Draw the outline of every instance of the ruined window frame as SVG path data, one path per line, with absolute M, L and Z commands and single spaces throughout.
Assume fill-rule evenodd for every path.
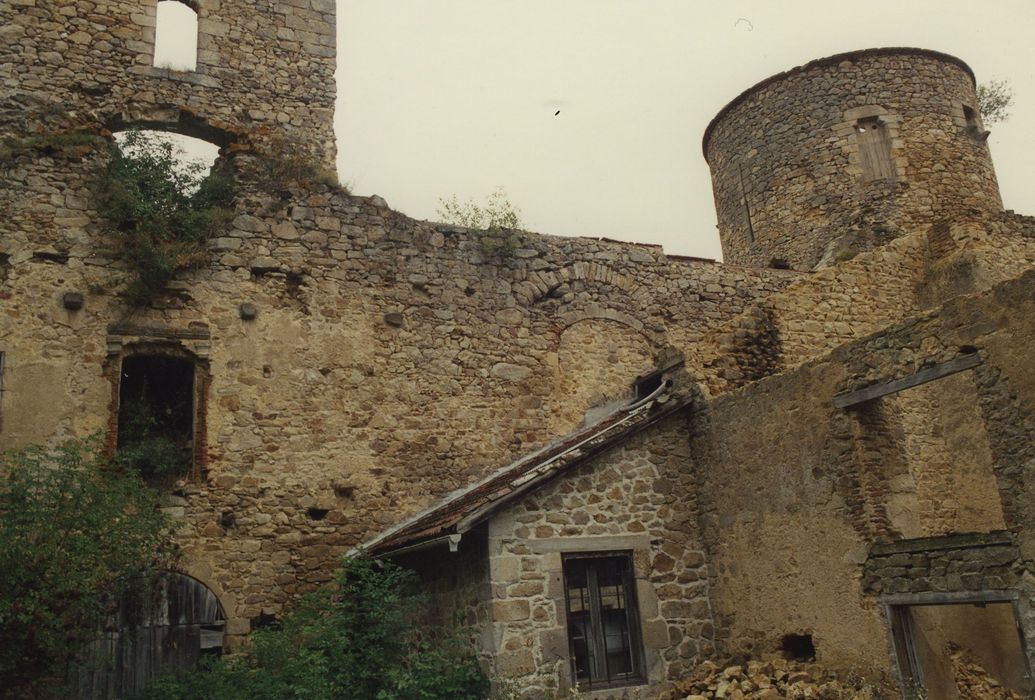
M 595 690 L 643 685 L 648 682 L 637 592 L 633 552 L 627 550 L 603 552 L 570 552 L 562 554 L 562 569 L 564 596 L 564 609 L 562 617 L 568 642 L 569 670 L 572 683 L 578 683 L 581 690 Z M 607 669 L 606 655 L 606 636 L 602 624 L 599 587 L 597 583 L 597 576 L 603 567 L 616 562 L 620 563 L 625 600 L 625 633 L 628 639 L 629 660 L 632 670 L 618 678 L 611 678 Z M 590 606 L 590 642 L 595 649 L 595 672 L 599 676 L 602 667 L 604 677 L 600 680 L 593 680 L 594 671 L 590 671 L 588 681 L 579 678 L 576 666 L 575 639 L 569 583 L 571 576 L 570 565 L 574 561 L 593 562 L 586 567 Z
M 928 592 L 885 595 L 881 600 L 884 611 L 894 670 L 898 678 L 902 700 L 924 700 L 927 696 L 923 669 L 916 647 L 912 610 L 916 608 L 955 605 L 980 604 L 1005 604 L 1011 606 L 1018 634 L 1021 657 L 1025 665 L 1025 676 L 1032 681 L 1032 671 L 1028 662 L 1028 652 L 1019 592 L 1012 589 L 1000 590 L 985 590 L 942 592 Z
M 206 477 L 206 471 L 204 458 L 207 448 L 207 437 L 206 422 L 209 382 L 210 384 L 209 364 L 207 359 L 178 344 L 152 340 L 142 340 L 125 345 L 117 352 L 109 356 L 105 372 L 111 384 L 111 397 L 109 403 L 109 415 L 107 449 L 110 454 L 116 454 L 119 439 L 123 364 L 126 359 L 137 357 L 171 357 L 189 362 L 192 368 L 191 406 L 191 454 L 189 468 L 178 478 L 197 481 Z

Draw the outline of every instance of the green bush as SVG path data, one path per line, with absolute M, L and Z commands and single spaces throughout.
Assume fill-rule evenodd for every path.
M 232 216 L 233 184 L 229 176 L 215 172 L 206 175 L 206 166 L 200 161 L 183 162 L 177 147 L 167 140 L 140 132 L 129 132 L 119 148 L 113 149 L 112 156 L 98 177 L 97 208 L 107 220 L 110 230 L 118 238 L 122 252 L 133 273 L 133 277 L 124 291 L 129 301 L 136 305 L 145 305 L 164 289 L 177 272 L 198 267 L 208 259 L 208 240 L 228 224 Z
M 68 442 L 54 449 L 32 447 L 0 455 L 0 640 L 0 686 L 16 696 L 56 694 L 78 650 L 96 633 L 119 599 L 135 585 L 145 585 L 147 575 L 160 568 L 169 568 L 175 559 L 168 518 L 157 510 L 158 495 L 144 486 L 139 476 L 109 464 L 94 441 Z
M 127 400 L 121 411 L 124 417 L 120 420 L 119 433 L 119 446 L 114 458 L 116 464 L 138 473 L 145 478 L 182 476 L 189 471 L 191 464 L 190 443 L 176 437 L 174 433 L 168 430 L 168 422 L 161 420 L 155 408 L 145 399 Z
M 255 631 L 243 654 L 209 664 L 178 679 L 163 678 L 141 696 L 149 700 L 275 700 L 294 698 L 325 700 L 480 700 L 488 694 L 488 684 L 472 653 L 455 631 L 434 639 L 420 638 L 430 632 L 413 623 L 420 602 L 412 572 L 362 556 L 346 558 L 333 588 L 306 596 L 277 628 Z
M 514 232 L 522 228 L 520 209 L 511 203 L 503 187 L 499 187 L 486 197 L 485 205 L 479 205 L 472 199 L 461 204 L 453 194 L 449 199 L 440 199 L 439 216 L 448 223 L 482 231 L 478 240 L 482 252 L 489 257 L 504 259 L 511 258 L 518 247 L 519 241 Z

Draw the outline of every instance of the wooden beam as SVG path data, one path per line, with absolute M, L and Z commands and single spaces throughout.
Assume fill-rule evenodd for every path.
M 862 389 L 837 395 L 833 399 L 835 408 L 845 408 L 923 384 L 976 366 L 982 362 L 977 353 L 970 353 L 949 361 L 926 368 L 914 374 L 887 382 L 871 385 Z

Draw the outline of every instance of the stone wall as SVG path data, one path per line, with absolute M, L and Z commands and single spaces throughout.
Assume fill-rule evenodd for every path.
M 495 672 L 498 677 L 516 679 L 528 697 L 540 697 L 546 688 L 568 687 L 570 678 L 562 555 L 567 552 L 632 552 L 649 685 L 599 692 L 591 697 L 653 698 L 665 681 L 680 678 L 713 651 L 713 633 L 704 555 L 693 524 L 693 486 L 687 478 L 687 433 L 684 418 L 672 417 L 579 466 L 490 520 L 489 540 L 496 652 Z
M 761 298 L 738 316 L 709 332 L 699 343 L 691 346 L 687 365 L 698 368 L 703 388 L 715 395 L 772 374 L 788 370 L 913 315 L 935 307 L 955 297 L 985 290 L 1035 267 L 1035 221 L 1007 212 L 974 212 L 951 223 L 921 227 L 873 251 L 863 252 L 837 265 L 798 278 L 783 289 Z
M 982 293 L 953 299 L 940 308 L 843 346 L 798 368 L 716 397 L 694 418 L 691 451 L 695 477 L 700 482 L 701 531 L 709 557 L 712 597 L 721 649 L 725 652 L 775 652 L 782 634 L 812 634 L 819 661 L 831 667 L 870 669 L 877 675 L 890 672 L 882 614 L 862 587 L 863 566 L 872 543 L 901 539 L 895 516 L 896 499 L 903 498 L 902 480 L 938 479 L 928 461 L 909 451 L 906 441 L 929 438 L 935 429 L 915 430 L 925 420 L 943 421 L 938 450 L 945 452 L 957 503 L 990 505 L 951 526 L 986 532 L 1003 528 L 1015 531 L 1023 565 L 1030 570 L 1028 482 L 1035 456 L 1026 435 L 1035 428 L 1035 386 L 1024 350 L 1035 336 L 1032 299 L 1035 272 Z M 833 396 L 910 375 L 921 369 L 959 357 L 961 352 L 977 352 L 981 363 L 967 373 L 843 410 L 833 406 Z M 909 401 L 904 397 L 917 390 L 936 391 L 946 403 L 932 412 L 925 401 Z M 936 528 L 945 519 L 945 504 L 936 501 L 927 517 Z M 1022 618 L 1030 617 L 1028 585 L 1021 582 Z M 985 441 L 962 450 L 950 447 L 956 439 Z
M 827 57 L 772 77 L 747 90 L 719 113 L 709 126 L 704 139 L 704 152 L 711 168 L 720 234 L 726 261 L 762 267 L 781 261 L 803 271 L 842 260 L 844 256 L 882 244 L 920 224 L 947 220 L 970 209 L 1002 209 L 998 187 L 978 116 L 969 122 L 963 108 L 977 109 L 973 74 L 963 62 L 946 55 L 918 49 L 873 49 Z M 892 178 L 871 179 L 864 175 L 860 154 L 860 123 L 878 118 L 889 145 Z
M 486 525 L 464 534 L 455 553 L 445 544 L 393 557 L 392 562 L 417 573 L 421 594 L 426 596 L 422 610 L 425 623 L 432 629 L 444 633 L 455 630 L 470 643 L 484 669 L 488 671 L 492 665 L 493 638 L 489 563 Z
M 999 532 L 985 535 L 960 535 L 914 539 L 875 545 L 866 561 L 862 586 L 866 592 L 877 595 L 937 592 L 950 592 L 1002 590 L 1016 588 L 1024 569 L 1016 543 L 1010 533 Z
M 104 155 L 88 147 L 20 152 L 5 163 L 0 244 L 0 351 L 6 354 L 0 444 L 6 447 L 103 431 L 114 441 L 118 367 L 128 353 L 175 348 L 197 359 L 200 396 L 196 477 L 175 489 L 173 507 L 182 509 L 191 572 L 220 594 L 238 632 L 260 613 L 275 614 L 295 594 L 326 581 L 334 556 L 462 485 L 569 430 L 592 404 L 630 396 L 632 380 L 673 348 L 685 350 L 761 296 L 782 288 L 799 275 L 788 271 L 753 271 L 701 260 L 668 258 L 656 247 L 520 233 L 513 257 L 487 255 L 477 232 L 407 219 L 376 198 L 361 198 L 315 183 L 269 194 L 252 153 L 235 152 L 225 161 L 237 174 L 237 214 L 226 233 L 213 241 L 211 263 L 177 280 L 150 308 L 130 309 L 119 295 L 127 271 L 93 206 L 92 178 Z M 60 300 L 66 291 L 85 295 L 81 311 L 67 311 Z M 243 302 L 258 309 L 254 321 L 240 318 Z
M 127 124 L 156 125 L 226 145 L 236 139 L 262 143 L 277 135 L 293 142 L 326 167 L 333 168 L 335 148 L 332 122 L 335 92 L 335 3 L 330 0 L 295 0 L 271 3 L 248 0 L 201 0 L 189 3 L 198 13 L 197 71 L 180 71 L 152 67 L 157 3 L 137 0 L 11 0 L 0 9 L 0 79 L 5 97 L 0 100 L 0 136 L 21 136 L 47 128 L 115 129 Z

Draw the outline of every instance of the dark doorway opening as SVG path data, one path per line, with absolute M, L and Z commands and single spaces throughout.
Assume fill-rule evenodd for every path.
M 194 405 L 194 382 L 195 366 L 192 361 L 178 357 L 161 355 L 135 355 L 123 359 L 120 373 L 117 457 L 118 462 L 136 469 L 146 478 L 161 479 L 173 478 L 189 473 L 193 463 Z

